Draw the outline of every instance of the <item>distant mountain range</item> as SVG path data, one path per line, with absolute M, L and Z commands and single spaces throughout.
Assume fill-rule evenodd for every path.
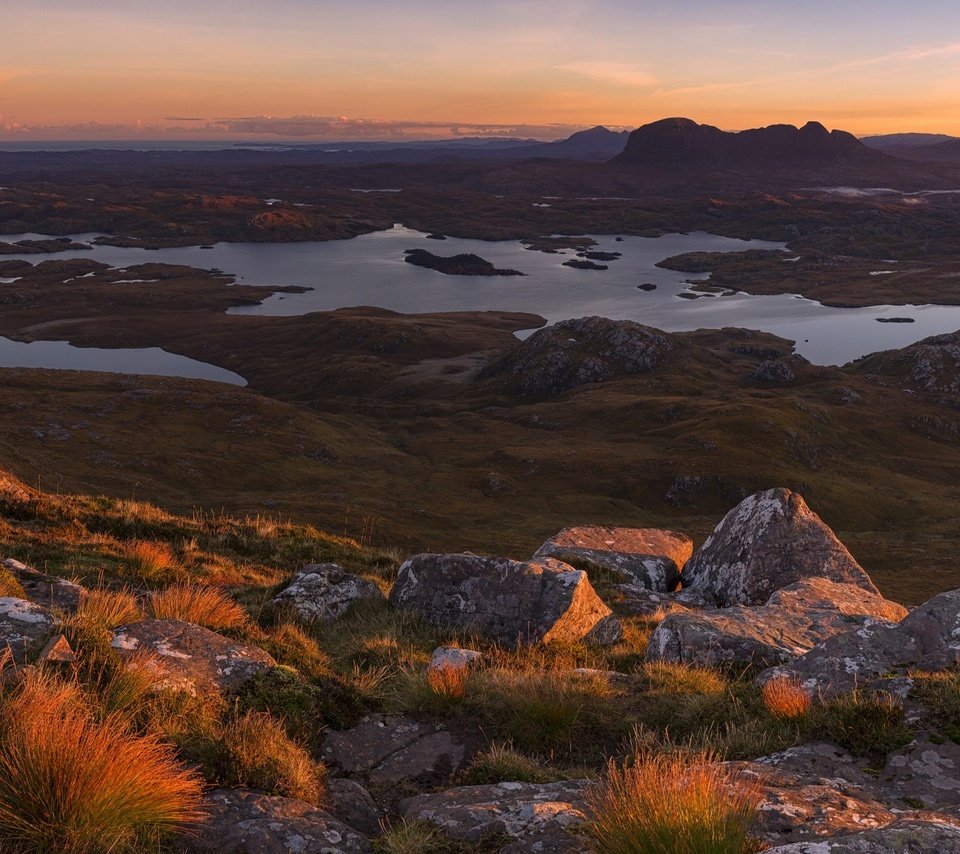
M 960 138 L 942 134 L 915 133 L 894 134 L 866 137 L 862 141 L 868 146 L 900 158 L 924 162 L 960 164 Z

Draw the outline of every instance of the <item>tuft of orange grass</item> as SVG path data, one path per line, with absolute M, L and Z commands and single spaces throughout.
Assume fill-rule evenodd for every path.
M 162 590 L 151 593 L 148 602 L 148 608 L 151 616 L 157 619 L 177 619 L 214 630 L 234 629 L 246 626 L 250 623 L 250 617 L 244 608 L 221 591 L 212 587 L 195 586 L 184 584 L 174 584 Z
M 784 719 L 798 718 L 807 715 L 810 711 L 812 704 L 812 697 L 797 679 L 785 677 L 776 677 L 765 684 L 763 688 L 763 701 L 766 708 L 773 717 Z
M 588 802 L 593 814 L 591 827 L 597 851 L 603 854 L 675 854 L 680 851 L 701 854 L 737 854 L 748 849 L 750 826 L 761 799 L 759 788 L 726 766 L 717 763 L 709 753 L 692 754 L 657 754 L 638 756 L 632 765 L 620 765 L 611 759 L 604 778 L 588 791 Z
M 139 539 L 131 541 L 126 544 L 126 552 L 133 571 L 137 576 L 146 580 L 161 580 L 166 576 L 179 570 L 179 565 L 173 552 L 167 544 L 157 541 Z
M 106 851 L 141 850 L 140 846 L 160 832 L 200 820 L 201 779 L 177 761 L 172 748 L 153 735 L 140 735 L 131 731 L 123 719 L 112 715 L 98 722 L 91 714 L 77 685 L 35 670 L 25 671 L 22 681 L 0 701 L 0 850 L 32 852 L 56 851 L 60 854 L 95 854 Z
M 140 620 L 142 616 L 141 609 L 133 592 L 128 589 L 111 590 L 102 588 L 95 588 L 86 591 L 81 597 L 73 620 L 82 625 L 110 629 Z
M 445 699 L 460 700 L 464 698 L 468 679 L 468 668 L 464 666 L 456 666 L 449 665 L 445 666 L 428 668 L 426 676 L 428 684 L 433 693 Z

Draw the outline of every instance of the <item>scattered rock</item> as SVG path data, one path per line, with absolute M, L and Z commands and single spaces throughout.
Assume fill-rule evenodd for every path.
M 418 796 L 401 801 L 399 807 L 401 817 L 407 821 L 424 820 L 443 829 L 450 838 L 476 844 L 489 837 L 506 836 L 514 841 L 500 852 L 538 852 L 542 854 L 584 851 L 585 842 L 568 832 L 587 820 L 585 796 L 589 781 L 575 780 L 543 784 L 508 782 L 498 784 L 461 787 L 438 793 Z
M 537 551 L 533 557 L 551 557 L 585 568 L 588 572 L 592 565 L 618 574 L 625 582 L 659 592 L 671 592 L 679 586 L 681 569 L 692 554 L 693 543 L 686 535 L 660 529 L 584 526 L 564 529 L 548 540 Z
M 230 852 L 234 854 L 366 854 L 373 849 L 368 839 L 327 812 L 297 799 L 271 796 L 251 791 L 227 789 L 216 789 L 207 794 L 203 805 L 208 817 L 189 834 L 180 838 L 179 851 L 199 854 L 209 852 Z
M 482 658 L 482 653 L 478 651 L 456 647 L 440 646 L 432 652 L 429 670 L 437 670 L 447 668 L 457 669 L 470 667 Z
M 960 589 L 943 593 L 915 608 L 896 625 L 878 623 L 831 637 L 787 666 L 771 668 L 760 674 L 758 680 L 762 683 L 781 675 L 799 679 L 809 688 L 831 696 L 883 680 L 886 688 L 904 696 L 910 687 L 908 672 L 912 669 L 932 671 L 942 670 L 960 663 Z
M 367 836 L 378 836 L 381 832 L 381 814 L 369 792 L 356 781 L 340 777 L 327 777 L 326 782 L 328 806 L 331 812 L 343 823 Z
M 337 564 L 307 564 L 292 579 L 286 588 L 274 597 L 269 604 L 270 609 L 291 609 L 300 620 L 330 622 L 344 615 L 354 602 L 362 600 L 385 601 L 385 596 L 375 583 L 355 575 L 347 573 Z
M 846 584 L 854 584 L 879 597 L 879 592 L 868 576 L 830 529 L 806 504 L 801 496 L 787 489 L 768 490 L 748 497 L 729 512 L 684 567 L 683 582 L 685 587 L 708 594 L 722 607 L 736 604 L 759 605 L 767 601 L 773 592 L 805 578 L 820 577 Z
M 15 662 L 22 663 L 34 653 L 42 649 L 48 640 L 58 629 L 59 623 L 47 609 L 33 602 L 13 597 L 0 597 L 0 653 L 9 648 Z
M 27 599 L 45 607 L 58 609 L 68 613 L 75 613 L 81 597 L 85 590 L 83 586 L 75 582 L 42 573 L 14 559 L 6 558 L 0 562 L 20 583 L 26 594 Z
M 122 656 L 145 652 L 155 655 L 160 665 L 158 669 L 158 687 L 196 692 L 236 690 L 252 677 L 275 666 L 276 662 L 269 654 L 257 647 L 240 643 L 208 629 L 178 620 L 165 619 L 139 621 L 114 629 L 112 646 Z
M 59 663 L 68 663 L 76 660 L 76 655 L 72 649 L 67 639 L 63 634 L 58 634 L 50 639 L 41 651 L 37 657 L 37 662 L 43 662 L 47 661 Z
M 586 573 L 550 558 L 521 563 L 505 558 L 489 558 L 466 554 L 420 554 L 406 561 L 400 569 L 390 596 L 392 605 L 418 612 L 433 624 L 470 630 L 510 647 L 518 643 L 558 640 L 586 640 L 598 643 L 613 643 L 623 634 L 619 623 L 593 590 Z
M 324 740 L 323 757 L 326 762 L 339 768 L 348 775 L 366 775 L 371 783 L 391 783 L 425 781 L 447 779 L 462 766 L 466 749 L 448 731 L 398 715 L 373 714 L 365 717 L 348 731 L 328 731 Z
M 637 585 L 617 585 L 616 588 L 623 598 L 617 603 L 618 613 L 636 616 L 651 616 L 660 612 L 667 614 L 679 611 L 713 609 L 712 599 L 690 590 L 679 590 L 672 593 L 659 593 Z

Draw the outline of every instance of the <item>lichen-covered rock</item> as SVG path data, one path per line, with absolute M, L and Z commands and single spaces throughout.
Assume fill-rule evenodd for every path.
M 146 653 L 156 657 L 158 664 L 158 687 L 199 692 L 236 690 L 255 675 L 266 672 L 276 665 L 274 659 L 263 650 L 251 645 L 243 644 L 205 628 L 178 620 L 164 619 L 160 620 L 144 620 L 119 627 L 113 631 L 112 646 L 121 656 Z
M 379 587 L 373 582 L 346 572 L 337 564 L 307 564 L 295 575 L 287 586 L 269 602 L 269 607 L 273 609 L 290 609 L 300 620 L 329 622 L 343 616 L 353 603 L 362 600 L 384 601 L 385 597 Z
M 355 780 L 339 777 L 328 777 L 326 781 L 327 797 L 327 808 L 343 823 L 367 836 L 375 836 L 381 833 L 381 814 L 369 792 Z
M 399 715 L 372 714 L 365 717 L 349 730 L 327 732 L 324 739 L 323 750 L 324 761 L 350 775 L 366 775 L 371 783 L 392 783 L 419 781 L 428 782 L 447 779 L 462 766 L 465 754 L 465 746 L 446 730 Z
M 366 854 L 373 849 L 368 839 L 327 812 L 297 799 L 271 796 L 247 790 L 217 789 L 207 793 L 203 807 L 208 816 L 188 835 L 181 836 L 177 848 L 186 854 L 291 854 Z
M 960 746 L 951 739 L 932 739 L 927 735 L 921 735 L 908 745 L 890 754 L 881 777 L 894 787 L 902 797 L 908 798 L 914 804 L 921 802 L 928 808 L 960 807 Z
M 397 607 L 416 611 L 436 625 L 466 629 L 511 647 L 518 643 L 559 640 L 611 643 L 619 639 L 623 630 L 610 611 L 593 590 L 586 573 L 550 558 L 521 563 L 505 558 L 489 558 L 466 554 L 420 554 L 406 561 L 400 569 L 390 596 L 391 603 Z
M 721 606 L 740 604 L 759 605 L 767 601 L 773 592 L 805 578 L 821 577 L 841 583 L 854 585 L 879 595 L 871 580 L 829 528 L 806 504 L 801 496 L 786 489 L 772 489 L 748 497 L 729 512 L 683 568 L 684 587 L 708 594 Z
M 817 609 L 796 610 L 784 607 L 768 606 L 749 607 L 734 606 L 729 608 L 698 612 L 692 611 L 670 614 L 655 629 L 648 644 L 645 657 L 647 661 L 664 661 L 711 667 L 723 664 L 770 666 L 792 661 L 832 635 L 877 622 L 874 618 L 850 615 L 833 610 Z
M 766 849 L 765 854 L 935 854 L 960 854 L 960 826 L 945 818 L 937 820 L 921 820 L 907 818 L 881 828 L 813 841 L 786 844 Z
M 587 820 L 586 792 L 590 783 L 586 779 L 542 784 L 506 782 L 500 784 L 460 787 L 433 794 L 422 795 L 401 801 L 399 807 L 400 816 L 407 821 L 421 820 L 439 826 L 450 838 L 476 844 L 489 837 L 506 836 L 514 840 L 500 852 L 536 852 L 540 854 L 559 854 L 563 852 L 581 852 L 587 849 L 584 839 L 569 833 Z
M 559 322 L 536 332 L 483 371 L 486 376 L 506 375 L 514 379 L 519 393 L 530 396 L 552 396 L 583 384 L 599 382 L 633 374 L 647 373 L 664 363 L 677 345 L 669 334 L 631 321 L 592 317 L 586 317 Z
M 441 646 L 433 651 L 428 670 L 438 670 L 446 668 L 460 669 L 468 668 L 477 663 L 482 657 L 482 653 L 474 650 L 448 646 Z
M 762 684 L 777 676 L 786 676 L 799 679 L 810 689 L 831 696 L 883 679 L 888 687 L 898 693 L 906 693 L 910 684 L 907 674 L 912 669 L 933 671 L 942 670 L 960 663 L 960 589 L 942 593 L 914 609 L 898 624 L 876 623 L 831 637 L 788 665 L 771 668 L 760 674 L 758 679 Z
M 765 605 L 791 608 L 796 610 L 806 609 L 834 610 L 843 614 L 872 617 L 890 622 L 900 622 L 909 612 L 907 608 L 859 586 L 834 582 L 826 578 L 816 577 L 804 579 L 775 591 Z
M 84 587 L 78 583 L 43 573 L 12 558 L 6 558 L 0 562 L 19 582 L 29 600 L 48 608 L 55 608 L 68 613 L 75 613 L 81 597 L 85 591 Z
M 618 603 L 618 613 L 636 616 L 651 616 L 659 613 L 666 614 L 688 610 L 702 610 L 715 608 L 711 598 L 692 590 L 684 589 L 669 593 L 658 593 L 637 585 L 625 584 L 615 586 L 622 597 Z
M 59 628 L 59 622 L 47 609 L 33 602 L 13 597 L 0 597 L 0 653 L 9 649 L 15 662 L 22 663 L 32 655 L 40 651 Z
M 594 565 L 619 575 L 626 583 L 637 585 L 658 592 L 671 592 L 679 586 L 681 569 L 692 554 L 692 541 L 686 535 L 659 529 L 587 526 L 564 529 L 546 541 L 535 553 L 534 558 L 552 557 L 588 570 Z

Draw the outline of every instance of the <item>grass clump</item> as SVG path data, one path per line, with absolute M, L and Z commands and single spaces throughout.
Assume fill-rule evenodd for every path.
M 373 851 L 377 854 L 495 854 L 512 840 L 505 834 L 495 833 L 478 840 L 464 841 L 456 840 L 446 836 L 440 828 L 426 821 L 419 820 L 411 821 L 404 820 L 384 829 L 383 833 L 373 841 Z
M 277 660 L 296 669 L 305 677 L 309 679 L 329 676 L 333 673 L 331 657 L 322 650 L 316 640 L 297 624 L 292 622 L 282 622 L 270 627 L 259 644 Z
M 763 687 L 763 699 L 765 708 L 774 718 L 791 719 L 802 717 L 810 713 L 812 706 L 812 699 L 809 693 L 798 680 L 785 677 L 777 677 L 767 682 Z
M 6 568 L 0 567 L 0 597 L 26 598 L 26 594 L 18 579 Z
M 94 588 L 85 591 L 81 597 L 73 621 L 78 624 L 106 629 L 111 629 L 140 620 L 143 615 L 136 597 L 133 592 L 126 588 L 115 590 L 100 588 Z
M 467 666 L 449 666 L 432 667 L 427 670 L 426 676 L 427 684 L 435 695 L 449 702 L 457 703 L 462 701 L 466 695 L 467 683 L 469 672 Z
M 77 685 L 35 670 L 25 672 L 20 682 L 0 699 L 0 849 L 21 852 L 58 852 L 62 854 L 97 854 L 101 852 L 139 851 L 162 832 L 199 819 L 198 806 L 202 788 L 199 777 L 176 760 L 173 750 L 156 736 L 133 733 L 125 718 L 112 714 L 96 721 Z
M 749 829 L 760 800 L 759 790 L 717 762 L 709 754 L 671 754 L 638 756 L 632 764 L 621 765 L 611 760 L 604 779 L 589 791 L 588 799 L 593 815 L 591 827 L 596 849 L 600 854 L 678 854 L 735 854 L 752 850 Z
M 866 693 L 856 691 L 827 701 L 818 709 L 819 727 L 835 742 L 858 757 L 884 755 L 913 741 L 913 731 L 906 725 L 904 709 L 895 698 L 885 692 Z
M 150 594 L 148 601 L 148 610 L 154 619 L 174 619 L 205 627 L 214 631 L 233 630 L 244 628 L 250 623 L 249 615 L 243 607 L 216 588 L 177 583 Z
M 538 759 L 516 750 L 510 742 L 493 743 L 487 750 L 476 755 L 461 775 L 459 782 L 463 785 L 478 785 L 508 782 L 544 783 L 567 779 L 570 775 L 561 770 L 544 764 Z
M 198 763 L 207 779 L 218 785 L 260 788 L 270 794 L 300 799 L 314 805 L 321 805 L 325 797 L 325 767 L 313 760 L 303 746 L 290 738 L 282 722 L 268 714 L 249 711 L 233 714 L 224 722 L 212 722 L 204 720 L 181 735 L 179 746 L 182 754 L 187 758 Z
M 913 683 L 911 697 L 926 706 L 930 711 L 933 724 L 947 737 L 960 744 L 960 672 L 955 669 L 928 673 L 912 673 Z
M 126 543 L 126 557 L 129 570 L 132 575 L 141 580 L 148 582 L 167 582 L 179 575 L 181 571 L 179 564 L 173 551 L 167 543 L 157 540 L 136 539 Z

